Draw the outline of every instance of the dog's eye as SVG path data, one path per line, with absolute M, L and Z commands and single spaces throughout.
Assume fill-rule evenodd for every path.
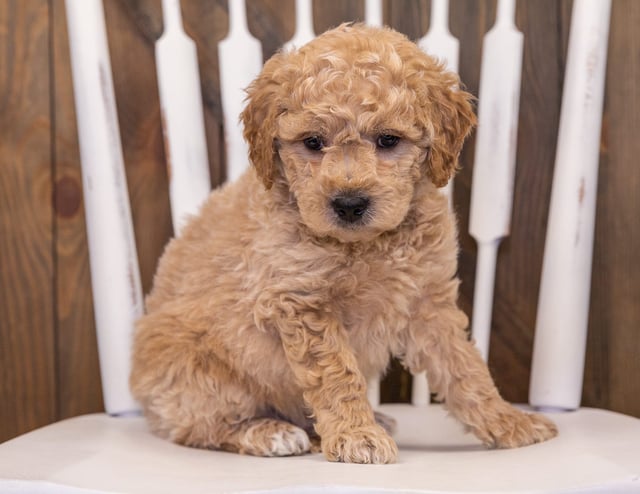
M 324 146 L 324 144 L 321 137 L 317 136 L 311 136 L 304 139 L 303 143 L 307 149 L 314 151 L 320 151 Z
M 399 137 L 394 135 L 388 134 L 384 134 L 377 137 L 376 143 L 377 147 L 383 149 L 387 149 L 395 147 L 398 143 L 400 139 Z

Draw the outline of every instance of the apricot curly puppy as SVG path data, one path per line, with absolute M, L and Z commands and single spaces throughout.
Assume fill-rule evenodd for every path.
M 181 444 L 265 456 L 296 455 L 310 451 L 312 440 L 320 436 L 322 453 L 331 461 L 386 464 L 397 459 L 397 445 L 377 421 L 366 397 L 366 379 L 383 371 L 393 354 L 413 373 L 427 371 L 431 387 L 442 397 L 451 413 L 490 447 L 515 447 L 542 441 L 557 434 L 554 425 L 545 418 L 520 412 L 501 399 L 479 354 L 465 332 L 468 320 L 456 304 L 458 293 L 456 224 L 438 187 L 445 185 L 455 171 L 461 146 L 475 121 L 469 94 L 460 89 L 458 79 L 402 35 L 388 29 L 344 25 L 322 35 L 299 50 L 275 55 L 248 89 L 248 104 L 242 115 L 253 167 L 238 180 L 212 193 L 201 212 L 165 250 L 147 304 L 147 314 L 137 323 L 131 385 L 155 433 Z

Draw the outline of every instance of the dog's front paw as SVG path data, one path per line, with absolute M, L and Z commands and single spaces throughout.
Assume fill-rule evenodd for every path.
M 513 448 L 525 446 L 545 441 L 554 437 L 558 434 L 557 428 L 551 420 L 539 414 L 533 414 L 524 412 L 504 403 L 497 414 L 487 420 L 486 427 L 475 433 L 488 447 L 503 448 Z
M 381 464 L 395 462 L 398 454 L 397 446 L 391 437 L 385 432 L 383 428 L 376 424 L 376 425 L 341 432 L 331 436 L 322 438 L 322 450 L 326 458 L 331 461 L 350 463 Z

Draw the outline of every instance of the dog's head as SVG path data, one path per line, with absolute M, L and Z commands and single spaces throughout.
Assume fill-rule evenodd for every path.
M 459 79 L 404 36 L 392 30 L 355 25 L 343 25 L 320 36 L 297 51 L 278 53 L 266 63 L 262 72 L 248 89 L 248 102 L 242 116 L 252 164 L 268 189 L 276 181 L 283 180 L 296 200 L 303 221 L 316 235 L 333 237 L 343 241 L 365 240 L 397 227 L 409 211 L 417 183 L 427 179 L 439 187 L 445 185 L 454 173 L 463 141 L 475 121 L 469 94 L 459 89 Z

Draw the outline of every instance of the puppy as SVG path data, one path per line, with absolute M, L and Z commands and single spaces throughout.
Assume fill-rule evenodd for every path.
M 366 379 L 384 371 L 391 356 L 398 357 L 412 373 L 427 372 L 430 385 L 453 415 L 489 447 L 515 447 L 543 441 L 557 434 L 554 425 L 542 416 L 527 414 L 510 406 L 500 396 L 478 351 L 466 336 L 467 318 L 455 303 L 458 297 L 456 224 L 438 187 L 444 186 L 454 173 L 463 141 L 475 122 L 470 95 L 460 88 L 458 78 L 396 31 L 346 24 L 325 33 L 299 50 L 274 55 L 248 90 L 248 103 L 242 115 L 252 166 L 239 180 L 213 192 L 201 211 L 166 248 L 135 335 L 131 387 L 155 433 L 183 445 L 264 456 L 298 455 L 309 451 L 315 439 L 328 460 L 361 463 L 387 463 L 395 461 L 398 447 L 376 419 L 366 396 Z

